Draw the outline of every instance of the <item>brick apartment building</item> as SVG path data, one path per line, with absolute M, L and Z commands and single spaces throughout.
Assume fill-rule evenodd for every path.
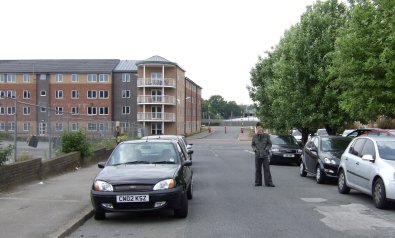
M 185 76 L 185 71 L 178 64 L 169 61 L 159 56 L 154 56 L 148 59 L 140 61 L 111 59 L 79 60 L 0 60 L 0 132 L 16 132 L 19 137 L 23 137 L 34 134 L 44 136 L 48 134 L 60 134 L 64 131 L 75 131 L 81 129 L 93 134 L 113 134 L 115 125 L 119 125 L 123 130 L 128 131 L 132 128 L 144 129 L 143 133 L 147 135 L 156 134 L 191 134 L 200 130 L 201 122 L 201 87 Z

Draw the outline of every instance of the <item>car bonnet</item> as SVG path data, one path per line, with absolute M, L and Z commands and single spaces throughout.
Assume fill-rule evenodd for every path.
M 96 176 L 96 180 L 102 180 L 113 184 L 120 183 L 156 183 L 156 182 L 164 179 L 173 178 L 178 169 L 179 169 L 180 165 L 176 164 L 148 164 L 130 165 L 126 164 L 126 165 L 111 166 L 107 166 Z

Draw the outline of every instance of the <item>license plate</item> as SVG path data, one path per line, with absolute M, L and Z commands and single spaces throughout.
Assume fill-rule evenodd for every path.
M 295 157 L 295 155 L 293 154 L 283 154 L 283 157 Z
M 149 202 L 149 195 L 119 195 L 115 198 L 117 199 L 117 203 L 121 203 L 136 202 Z

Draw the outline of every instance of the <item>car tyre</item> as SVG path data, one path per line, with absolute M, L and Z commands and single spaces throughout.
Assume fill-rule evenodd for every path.
M 105 218 L 105 214 L 106 213 L 102 212 L 95 211 L 94 215 L 94 219 L 97 220 L 104 220 Z
M 350 192 L 350 188 L 347 185 L 346 178 L 343 170 L 340 170 L 338 176 L 338 189 L 339 193 L 344 194 L 348 194 Z
M 325 181 L 325 175 L 321 169 L 319 165 L 317 166 L 316 175 L 316 182 L 319 184 L 323 184 Z
M 306 169 L 304 164 L 302 160 L 299 165 L 299 172 L 301 177 L 306 177 L 307 175 Z
M 188 214 L 188 202 L 187 195 L 186 193 L 182 196 L 180 208 L 174 210 L 174 216 L 177 218 L 186 218 Z
M 187 192 L 187 197 L 188 199 L 192 199 L 193 197 L 193 179 L 188 187 Z
M 373 198 L 375 206 L 380 209 L 384 209 L 388 207 L 388 200 L 387 202 L 385 187 L 383 182 L 382 179 L 377 179 L 374 184 L 373 189 Z

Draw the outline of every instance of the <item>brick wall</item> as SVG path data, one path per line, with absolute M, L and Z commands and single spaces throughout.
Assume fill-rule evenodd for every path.
M 79 152 L 73 152 L 48 160 L 42 161 L 42 158 L 31 159 L 24 161 L 2 166 L 0 168 L 0 191 L 6 190 L 19 185 L 61 174 L 75 170 L 78 167 L 87 167 L 96 164 L 101 161 L 106 161 L 113 150 L 100 149 L 93 152 L 91 156 L 87 158 L 82 158 Z

